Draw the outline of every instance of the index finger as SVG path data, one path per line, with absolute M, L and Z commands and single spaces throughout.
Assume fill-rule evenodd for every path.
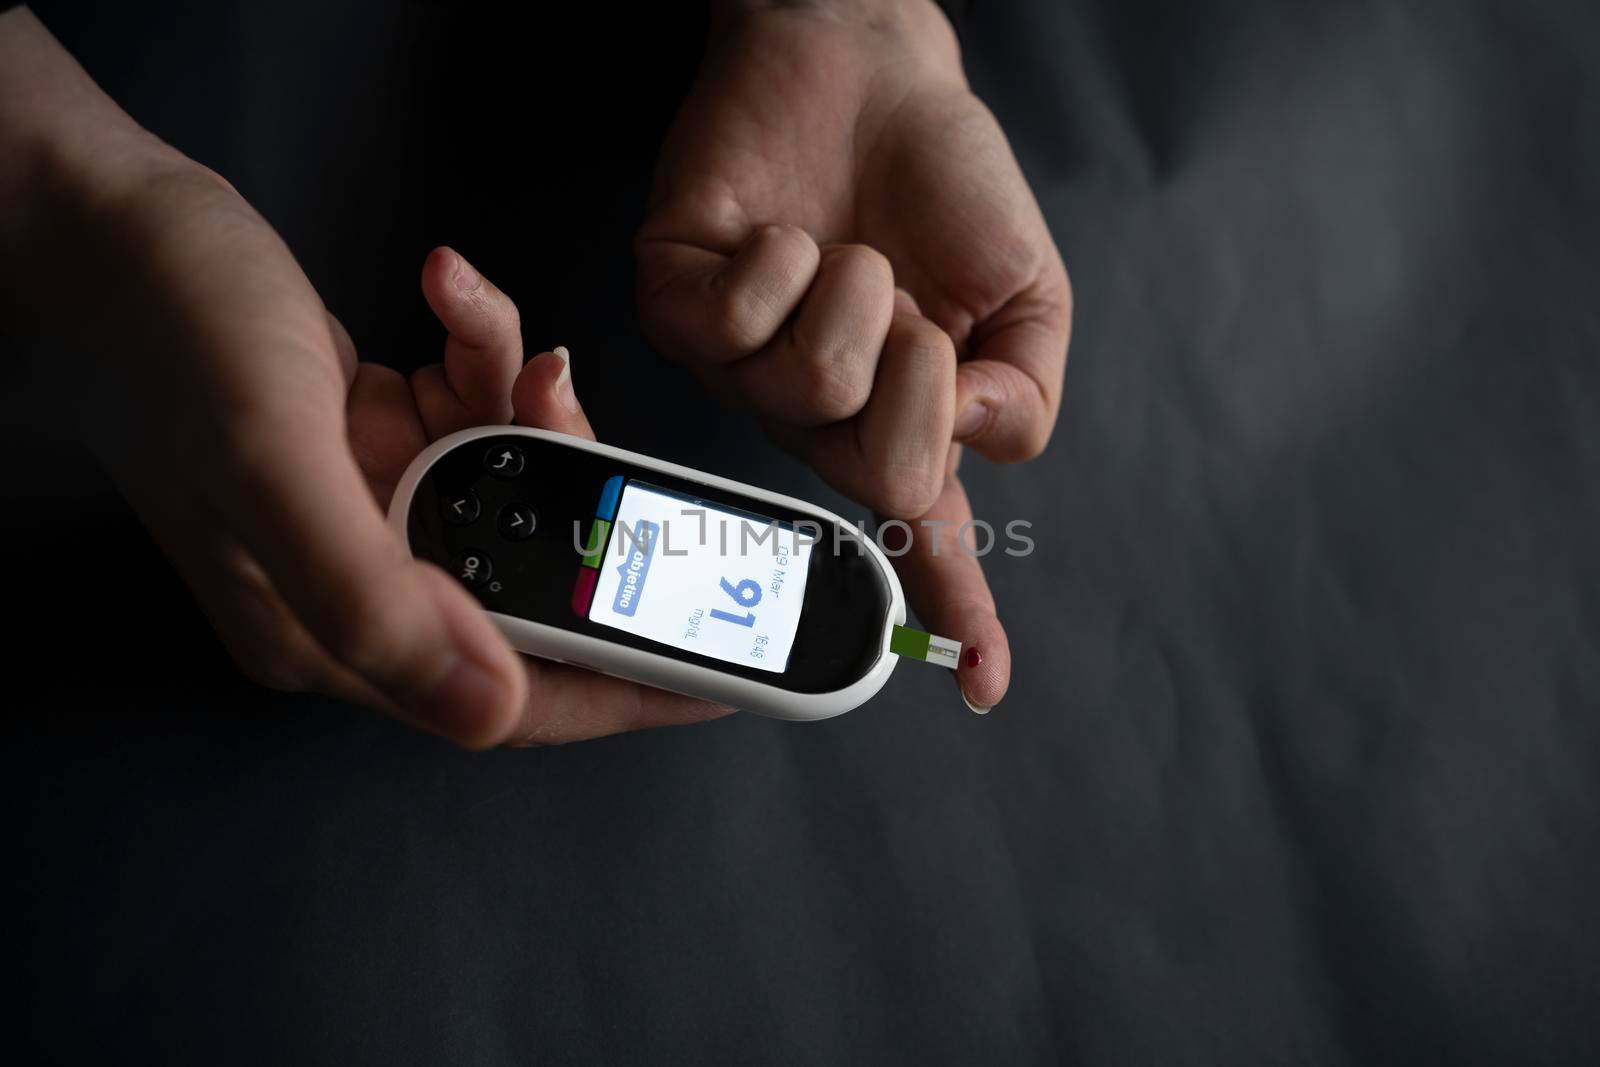
M 1010 682 L 1011 657 L 1006 633 L 998 618 L 995 603 L 978 556 L 980 538 L 976 535 L 971 506 L 956 471 L 961 449 L 952 446 L 944 486 L 932 508 L 914 524 L 909 549 L 893 561 L 911 607 L 926 630 L 962 642 L 962 659 L 954 674 L 966 705 L 975 712 L 986 713 L 1003 698 Z
M 442 406 L 460 411 L 446 427 L 429 425 L 435 435 L 468 425 L 505 423 L 512 417 L 511 389 L 523 362 L 519 313 L 513 301 L 451 248 L 441 247 L 432 250 L 421 271 L 424 297 L 448 333 L 442 369 L 441 395 L 454 403 Z

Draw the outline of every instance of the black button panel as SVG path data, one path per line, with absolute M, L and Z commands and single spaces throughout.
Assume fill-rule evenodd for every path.
M 491 579 L 493 572 L 492 560 L 485 554 L 472 548 L 456 554 L 452 562 L 452 572 L 462 584 L 470 588 L 476 588 L 486 585 Z
M 419 489 L 415 501 L 430 512 L 429 521 L 419 526 L 414 517 L 409 532 L 420 556 L 434 560 L 485 604 L 502 610 L 528 587 L 539 588 L 555 574 L 565 575 L 573 550 L 555 536 L 556 527 L 543 523 L 527 483 L 542 452 L 511 437 L 471 443 L 440 458 Z M 544 468 L 539 471 L 542 486 Z
M 501 444 L 490 448 L 485 454 L 483 462 L 485 469 L 495 477 L 508 480 L 518 477 L 525 468 L 525 457 L 522 451 L 514 446 Z
M 536 519 L 532 509 L 522 504 L 513 503 L 503 506 L 498 514 L 497 525 L 501 536 L 511 541 L 522 541 L 533 533 L 536 523 Z
M 479 498 L 470 490 L 441 498 L 440 507 L 441 513 L 446 522 L 459 526 L 470 525 L 480 517 L 481 505 Z

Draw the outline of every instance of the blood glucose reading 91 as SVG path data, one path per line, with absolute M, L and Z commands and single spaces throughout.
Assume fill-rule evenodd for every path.
M 771 672 L 785 671 L 798 627 L 816 533 L 756 516 L 732 512 L 630 480 L 623 490 L 588 612 L 589 620 L 688 651 Z

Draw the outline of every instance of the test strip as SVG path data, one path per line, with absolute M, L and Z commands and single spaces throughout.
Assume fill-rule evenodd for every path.
M 891 634 L 890 651 L 904 658 L 918 660 L 953 669 L 958 666 L 960 660 L 961 642 L 896 625 Z

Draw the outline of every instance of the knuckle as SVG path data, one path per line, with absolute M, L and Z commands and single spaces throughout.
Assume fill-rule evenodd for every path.
M 1013 399 L 1014 406 L 1022 415 L 1017 420 L 1011 448 L 1013 462 L 1023 462 L 1036 458 L 1045 451 L 1051 439 L 1059 411 L 1059 394 L 1030 376 L 1031 391 L 1024 388 L 1024 395 Z
M 718 340 L 727 348 L 740 354 L 749 354 L 762 346 L 767 341 L 769 313 L 770 309 L 755 289 L 747 285 L 728 285 L 717 290 L 712 309 L 712 328 Z
M 255 684 L 280 692 L 291 693 L 303 692 L 309 689 L 311 673 L 303 658 L 284 650 L 257 649 L 247 652 L 236 651 L 232 653 L 235 662 L 246 677 Z
M 864 408 L 870 396 L 871 382 L 864 369 L 861 361 L 848 352 L 814 351 L 807 353 L 802 360 L 799 385 L 810 410 L 830 421 L 838 421 L 856 414 Z
M 1053 420 L 1041 411 L 1030 417 L 1017 420 L 996 437 L 993 445 L 985 451 L 993 461 L 1004 463 L 1021 463 L 1035 459 L 1043 453 L 1048 445 L 1053 427 Z
M 893 356 L 898 386 L 924 398 L 931 410 L 939 410 L 955 402 L 957 356 L 951 339 L 941 328 L 924 320 L 904 321 L 895 338 Z
M 873 247 L 862 244 L 845 244 L 828 249 L 827 258 L 830 268 L 848 272 L 856 283 L 870 282 L 881 286 L 892 294 L 893 286 L 893 269 L 888 257 Z
M 282 497 L 289 476 L 285 453 L 342 446 L 344 392 L 341 384 L 336 397 L 327 390 L 307 389 L 284 403 L 281 398 L 245 397 L 228 407 L 226 418 L 217 423 L 209 418 L 200 419 L 197 425 L 178 427 L 181 449 L 226 480 L 223 484 L 237 497 L 277 499 Z
M 240 195 L 232 182 L 219 172 L 203 164 L 193 163 L 198 175 L 203 179 L 214 183 L 228 193 L 236 197 Z
M 803 255 L 811 252 L 815 247 L 815 243 L 809 234 L 803 227 L 789 223 L 774 223 L 761 228 L 757 235 L 758 241 L 783 246 L 790 246 L 789 251 Z
M 1036 458 L 1044 452 L 1049 442 L 1054 421 L 1041 416 L 1026 423 L 1018 437 L 1016 448 L 1018 461 L 1028 461 Z
M 230 656 L 245 676 L 254 683 L 280 692 L 304 692 L 314 687 L 318 673 L 318 665 L 312 652 L 300 639 L 301 635 L 290 627 L 272 622 L 266 622 L 256 625 L 246 624 L 242 627 L 219 628 L 219 634 Z
M 497 288 L 486 285 L 480 288 L 480 297 L 486 316 L 496 325 L 507 330 L 520 329 L 521 323 L 520 311 L 514 300 L 507 294 Z M 482 289 L 491 289 L 486 293 L 482 293 Z
M 277 597 L 263 573 L 254 563 L 234 562 L 212 586 L 220 591 L 219 599 L 206 609 L 229 656 L 250 681 L 279 692 L 302 692 L 315 686 L 321 666 L 314 646 Z
M 443 365 L 439 363 L 431 363 L 417 368 L 409 375 L 408 382 L 413 391 L 420 392 L 433 388 L 435 383 L 443 377 Z
M 924 319 L 904 318 L 898 328 L 897 345 L 901 359 L 920 374 L 931 376 L 948 370 L 953 373 L 956 362 L 954 344 L 946 332 L 934 323 Z
M 476 333 L 489 334 L 519 330 L 521 323 L 519 309 L 509 296 L 486 282 L 475 289 L 461 293 L 467 312 L 467 321 L 462 325 Z
M 874 495 L 876 506 L 886 514 L 894 518 L 909 519 L 925 514 L 937 498 L 941 480 L 928 468 L 922 465 L 894 464 L 884 466 L 874 473 L 876 484 Z
M 800 226 L 785 223 L 764 225 L 751 239 L 741 258 L 757 264 L 777 283 L 785 287 L 798 285 L 803 275 L 809 275 L 820 264 L 821 250 L 809 233 Z
M 493 325 L 506 335 L 519 335 L 522 323 L 519 308 L 510 297 L 502 293 L 497 299 L 492 301 L 489 316 Z
M 356 589 L 338 598 L 332 610 L 325 642 L 330 653 L 336 660 L 364 678 L 379 679 L 391 677 L 399 663 L 398 644 L 394 638 L 382 590 Z

